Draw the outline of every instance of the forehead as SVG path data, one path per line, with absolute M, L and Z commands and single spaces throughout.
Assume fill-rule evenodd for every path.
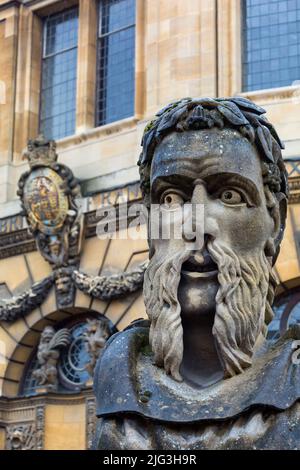
M 261 162 L 258 152 L 254 146 L 244 137 L 237 131 L 230 129 L 222 129 L 213 128 L 196 131 L 174 132 L 164 138 L 154 152 L 151 169 L 151 186 L 157 178 L 165 178 L 171 176 L 180 176 L 195 179 L 199 178 L 204 179 L 215 174 L 229 174 L 241 176 L 248 179 L 257 186 L 262 186 Z

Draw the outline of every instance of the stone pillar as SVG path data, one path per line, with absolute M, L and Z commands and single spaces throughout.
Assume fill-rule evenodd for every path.
M 9 166 L 13 157 L 13 134 L 14 114 L 15 92 L 15 74 L 17 55 L 17 44 L 18 22 L 19 10 L 15 7 L 9 7 L 0 12 L 0 124 L 0 202 L 6 201 L 10 185 L 8 180 Z
M 98 18 L 97 0 L 80 0 L 79 5 L 79 23 L 78 46 L 77 88 L 76 132 L 80 133 L 95 126 L 95 100 L 96 78 L 97 42 Z
M 14 160 L 16 163 L 21 161 L 22 152 L 26 147 L 28 139 L 37 137 L 39 126 L 40 88 L 41 82 L 42 35 L 42 20 L 33 12 L 25 6 L 20 6 L 20 12 L 18 42 L 18 56 L 16 76 L 16 92 L 15 115 L 14 142 Z
M 142 119 L 144 113 L 145 107 L 145 75 L 146 77 L 145 68 L 145 14 L 146 0 L 136 0 L 136 33 L 135 56 L 135 115 L 138 119 Z
M 218 35 L 218 92 L 219 96 L 231 96 L 241 92 L 242 88 L 242 13 L 241 2 L 234 0 L 217 0 Z
M 216 93 L 216 1 L 188 0 L 146 0 L 145 63 L 145 88 L 146 92 L 145 101 L 145 114 L 147 118 L 163 105 L 175 99 L 189 96 L 194 97 L 204 95 L 213 97 Z

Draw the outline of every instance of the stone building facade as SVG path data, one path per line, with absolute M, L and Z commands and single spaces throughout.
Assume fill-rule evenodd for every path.
M 92 386 L 93 361 L 109 335 L 124 328 L 135 319 L 146 317 L 141 292 L 142 263 L 147 259 L 147 243 L 144 237 L 126 239 L 126 227 L 118 225 L 113 238 L 99 239 L 96 229 L 104 216 L 103 208 L 121 203 L 130 205 L 140 200 L 137 162 L 143 128 L 159 109 L 169 102 L 185 96 L 245 96 L 263 107 L 285 144 L 284 151 L 291 189 L 286 232 L 276 267 L 279 283 L 274 322 L 271 327 L 270 340 L 294 321 L 300 321 L 300 86 L 300 36 L 300 2 L 284 0 L 269 2 L 262 0 L 76 0 L 0 0 L 0 449 L 84 449 L 90 447 L 95 421 L 95 413 Z M 37 235 L 28 231 L 28 222 L 17 193 L 19 178 L 30 169 L 23 155 L 29 139 L 36 139 L 41 132 L 57 142 L 58 162 L 71 170 L 79 182 L 82 232 L 77 240 L 78 256 L 72 269 L 93 279 L 106 278 L 113 286 L 106 296 L 87 289 L 79 281 L 66 289 L 68 300 L 62 300 L 57 280 L 66 281 L 57 274 L 58 264 L 45 255 L 45 249 L 36 244 Z M 32 290 L 35 283 L 44 290 L 43 280 L 55 278 L 42 299 Z M 31 300 L 26 307 L 19 308 L 21 295 Z M 41 140 L 44 154 L 50 149 Z

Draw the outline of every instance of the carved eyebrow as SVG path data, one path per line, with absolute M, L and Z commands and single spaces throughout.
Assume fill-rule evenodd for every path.
M 253 202 L 255 206 L 260 206 L 262 202 L 260 194 L 258 189 L 254 182 L 248 178 L 239 174 L 235 173 L 220 173 L 216 175 L 211 175 L 205 178 L 204 179 L 210 191 L 216 191 L 224 186 L 239 187 L 244 190 Z
M 187 195 L 191 195 L 193 190 L 193 178 L 188 177 L 185 175 L 177 176 L 176 174 L 171 176 L 158 176 L 153 182 L 151 188 L 151 192 L 152 196 L 155 195 L 157 199 L 166 189 L 171 188 L 177 189 L 181 191 L 186 193 Z

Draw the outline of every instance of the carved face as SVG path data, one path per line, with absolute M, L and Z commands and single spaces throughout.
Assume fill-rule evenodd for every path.
M 237 132 L 229 129 L 221 131 L 216 128 L 209 130 L 174 133 L 166 137 L 156 150 L 152 165 L 151 184 L 152 188 L 151 197 L 152 203 L 163 203 L 172 210 L 173 203 L 182 204 L 189 202 L 204 206 L 204 227 L 205 243 L 202 249 L 192 253 L 182 267 L 182 276 L 179 291 L 179 297 L 186 313 L 201 315 L 213 307 L 218 286 L 218 269 L 207 249 L 207 241 L 214 240 L 226 243 L 239 257 L 254 256 L 262 251 L 270 237 L 274 237 L 274 222 L 267 207 L 262 179 L 260 158 L 254 146 Z M 172 244 L 179 244 L 178 240 L 153 240 L 154 249 L 164 245 L 167 251 Z M 182 240 L 182 251 L 186 245 L 186 240 Z
M 182 319 L 195 319 L 199 316 L 215 315 L 213 332 L 225 371 L 230 376 L 250 365 L 255 342 L 263 329 L 269 280 L 270 264 L 266 256 L 267 246 L 273 246 L 278 232 L 278 221 L 271 214 L 268 208 L 267 194 L 263 184 L 260 158 L 256 148 L 236 130 L 211 128 L 206 130 L 170 134 L 156 147 L 151 168 L 151 203 L 163 204 L 171 211 L 175 203 L 182 205 L 189 201 L 198 210 L 204 206 L 204 243 L 195 251 L 186 239 L 193 239 L 193 234 L 188 234 L 185 240 L 166 239 L 150 240 L 150 252 L 153 256 L 146 274 L 144 291 L 147 310 L 151 321 L 150 337 L 158 365 L 162 365 L 176 378 L 180 378 L 179 367 L 182 356 Z M 174 341 L 164 332 L 171 329 Z M 178 355 L 177 367 L 171 360 Z M 159 278 L 160 287 L 154 283 Z M 162 296 L 162 287 L 165 291 Z
M 11 438 L 11 447 L 13 450 L 17 450 L 21 449 L 24 442 L 24 432 L 21 432 L 23 431 L 18 429 L 14 431 Z
M 43 331 L 41 337 L 41 342 L 44 343 L 49 343 L 53 337 L 55 333 L 55 331 L 51 326 L 47 326 Z

